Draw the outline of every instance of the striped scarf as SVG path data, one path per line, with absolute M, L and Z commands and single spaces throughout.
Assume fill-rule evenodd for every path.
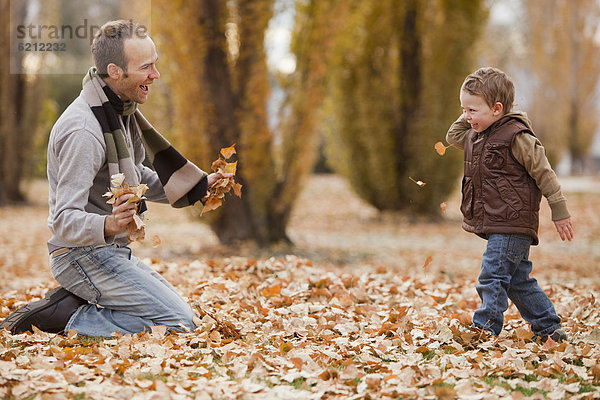
M 185 158 L 157 131 L 151 125 L 137 108 L 137 104 L 132 101 L 122 102 L 119 98 L 96 73 L 96 69 L 92 67 L 83 79 L 83 89 L 82 94 L 100 124 L 104 137 L 106 145 L 108 167 L 110 176 L 122 172 L 125 176 L 125 181 L 130 187 L 140 184 L 133 157 L 129 152 L 121 126 L 118 114 L 127 115 L 132 115 L 134 123 L 130 125 L 140 137 L 146 153 L 146 160 L 157 173 L 170 204 L 174 207 L 179 208 L 194 204 L 205 196 L 207 188 L 206 173 Z

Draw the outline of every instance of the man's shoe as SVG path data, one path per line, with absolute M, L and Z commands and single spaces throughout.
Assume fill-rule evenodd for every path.
M 0 329 L 5 328 L 9 329 L 14 334 L 21 333 L 27 331 L 32 331 L 32 325 L 43 331 L 51 333 L 59 333 L 63 332 L 70 318 L 80 306 L 88 303 L 85 300 L 71 293 L 64 288 L 60 286 L 46 293 L 45 297 L 41 300 L 26 304 L 9 315 L 0 325 Z

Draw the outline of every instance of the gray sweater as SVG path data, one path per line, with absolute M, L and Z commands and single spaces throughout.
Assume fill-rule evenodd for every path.
M 50 252 L 63 247 L 74 247 L 113 244 L 123 246 L 129 243 L 124 233 L 116 236 L 104 237 L 104 219 L 112 213 L 112 206 L 106 203 L 107 198 L 101 196 L 108 191 L 110 180 L 106 158 L 105 142 L 100 125 L 88 105 L 80 94 L 58 119 L 51 132 L 48 146 L 47 165 L 47 172 L 49 183 L 49 210 L 48 225 L 52 235 L 47 244 Z M 152 170 L 142 165 L 145 155 L 144 148 L 138 135 L 130 133 L 135 131 L 128 126 L 130 122 L 128 117 L 124 117 L 124 125 L 128 146 L 135 162 L 140 183 L 145 183 L 149 188 L 145 195 L 151 201 L 168 203 L 162 186 L 156 173 Z

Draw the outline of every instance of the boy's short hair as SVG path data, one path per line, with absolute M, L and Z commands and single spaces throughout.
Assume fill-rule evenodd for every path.
M 490 67 L 483 67 L 474 72 L 466 77 L 460 89 L 472 95 L 482 96 L 491 109 L 496 102 L 500 102 L 503 106 L 503 112 L 507 113 L 511 111 L 513 106 L 515 89 L 513 83 L 507 75 L 502 71 L 496 68 Z
M 136 37 L 143 38 L 147 36 L 146 29 L 131 20 L 116 20 L 105 23 L 100 29 L 94 38 L 91 47 L 91 51 L 99 77 L 108 77 L 107 67 L 111 62 L 122 68 L 124 72 L 127 72 L 127 61 L 124 51 L 124 40 Z

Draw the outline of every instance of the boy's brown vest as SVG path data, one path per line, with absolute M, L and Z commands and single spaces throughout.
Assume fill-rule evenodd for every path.
M 532 237 L 534 246 L 538 244 L 539 207 L 541 199 L 541 192 L 525 168 L 514 159 L 511 148 L 517 133 L 523 132 L 534 135 L 524 124 L 510 117 L 502 117 L 482 133 L 470 130 L 465 140 L 464 159 L 464 175 L 462 183 L 462 198 L 461 211 L 463 215 L 463 229 L 487 239 L 488 235 L 493 233 L 514 234 L 522 234 Z

